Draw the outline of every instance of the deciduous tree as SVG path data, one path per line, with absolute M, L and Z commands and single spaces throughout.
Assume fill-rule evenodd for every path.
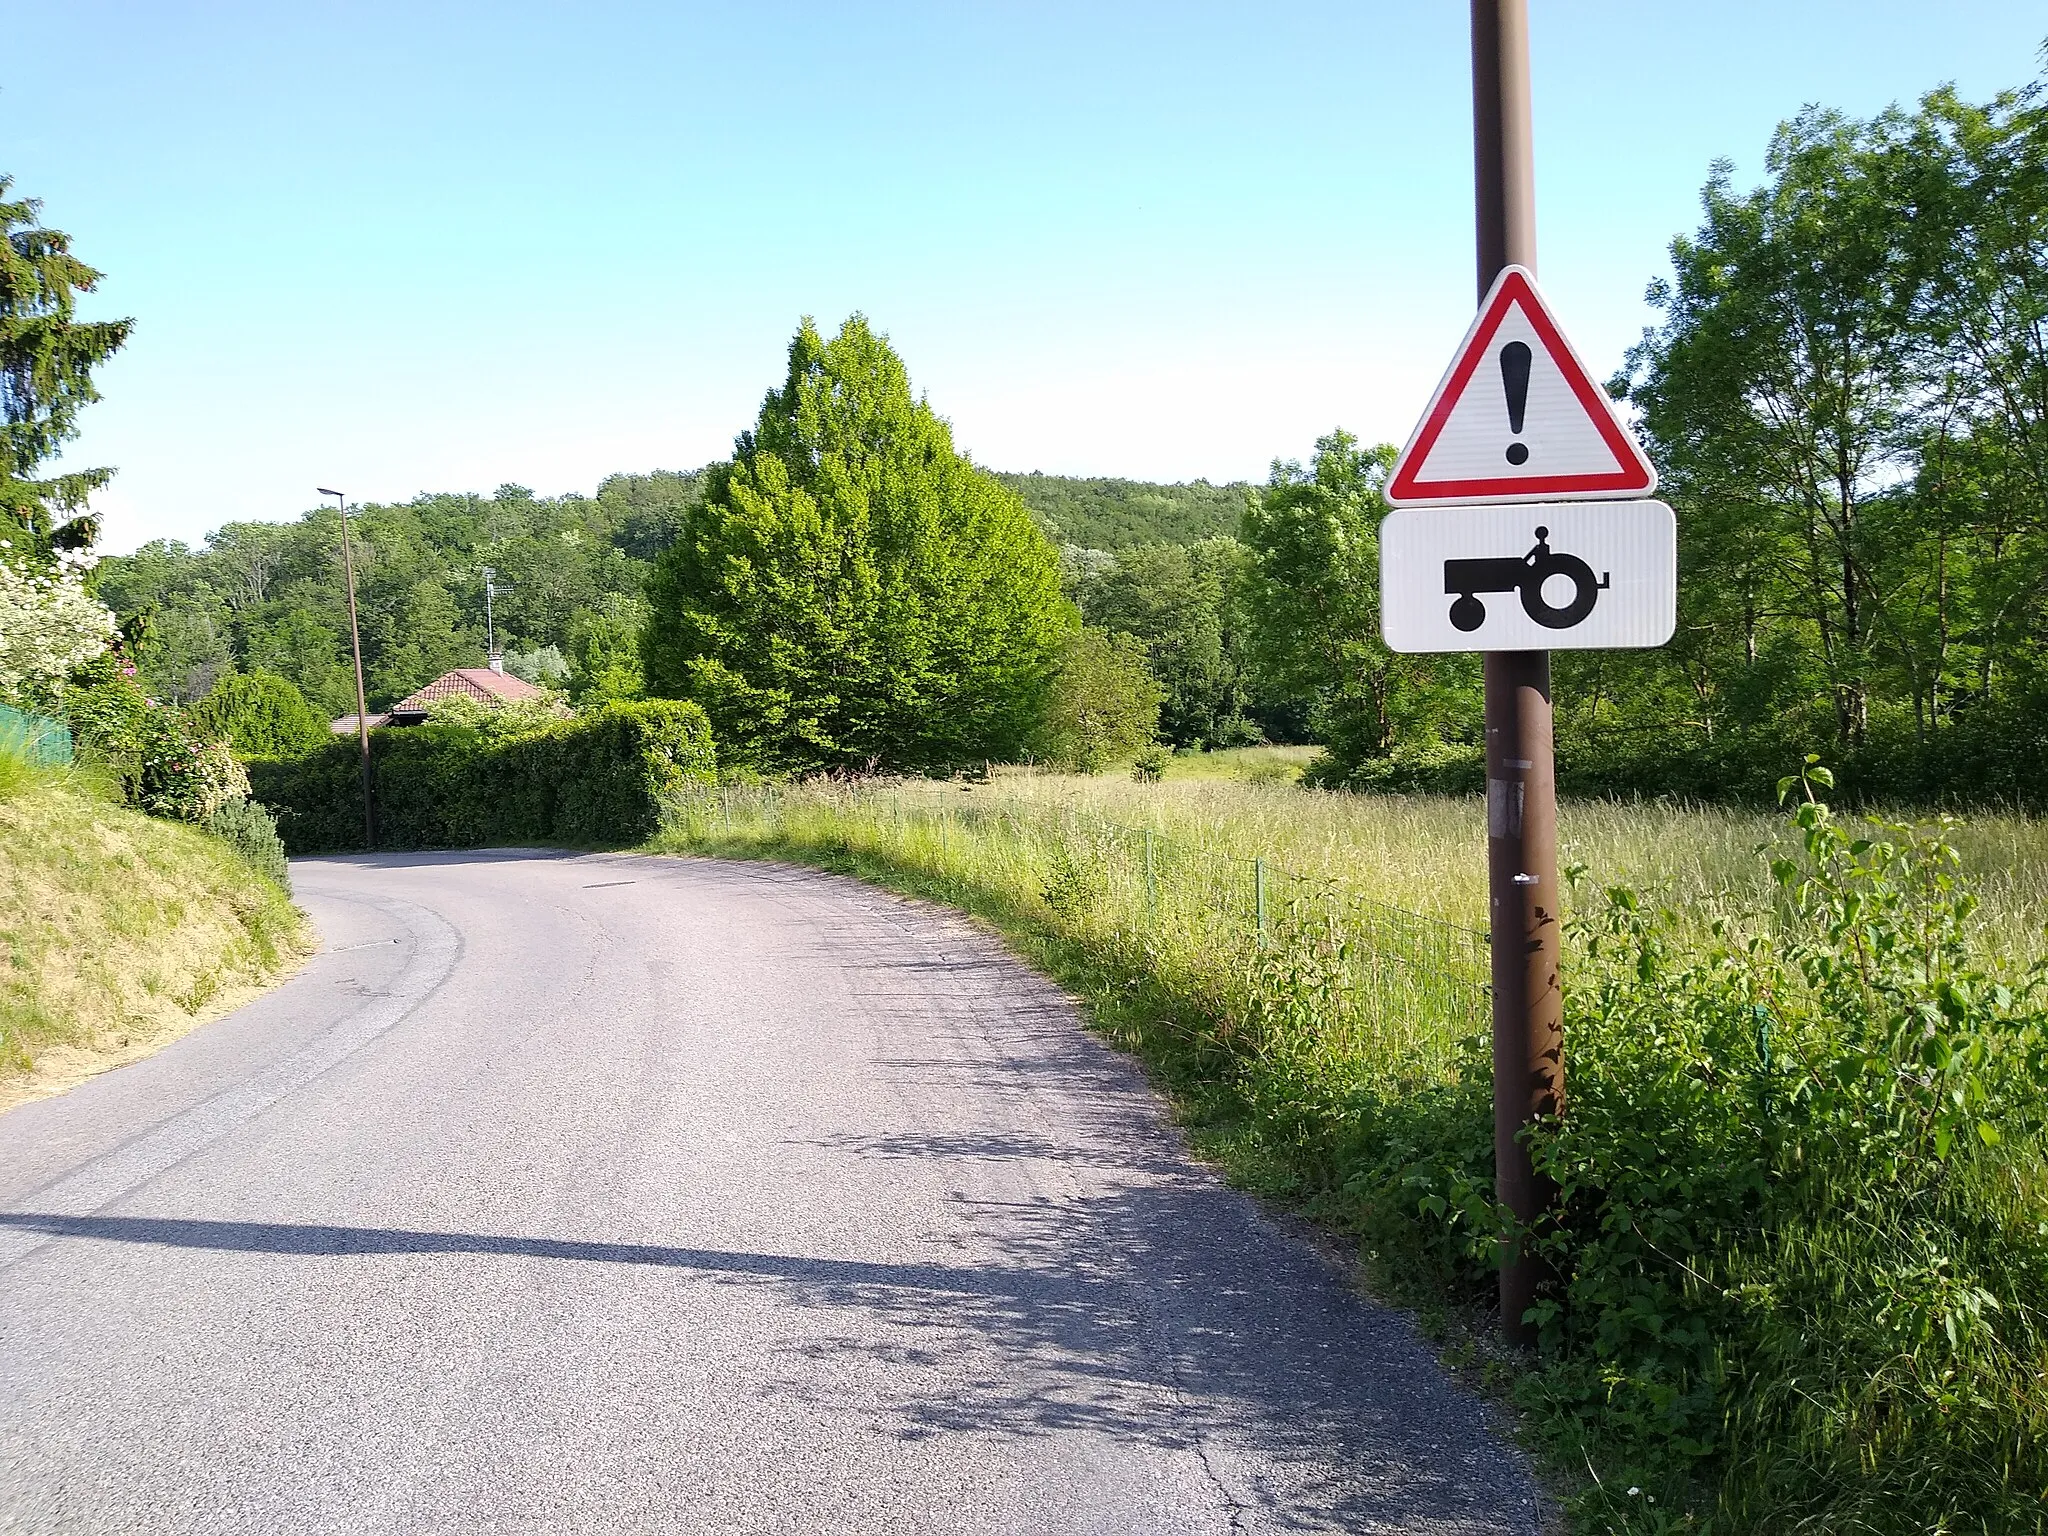
M 1311 465 L 1275 461 L 1267 486 L 1252 499 L 1243 518 L 1243 541 L 1249 552 L 1239 591 L 1247 617 L 1251 663 L 1270 688 L 1313 700 L 1311 723 L 1330 753 L 1320 777 L 1342 781 L 1361 763 L 1386 754 L 1399 742 L 1427 743 L 1447 724 L 1477 721 L 1473 668 L 1468 658 L 1395 655 L 1384 645 L 1379 628 L 1378 524 L 1387 510 L 1382 491 L 1396 451 L 1387 445 L 1363 450 L 1354 436 L 1341 430 L 1319 439 Z
M 1111 634 L 1090 625 L 1068 633 L 1035 742 L 1037 755 L 1056 766 L 1082 773 L 1094 773 L 1115 763 L 1134 759 L 1157 740 L 1163 691 L 1148 669 L 1143 644 L 1130 634 Z
M 1060 592 L 1055 551 L 1015 495 L 955 450 L 947 424 L 913 393 L 904 365 L 885 339 L 856 315 L 828 342 L 807 319 L 791 344 L 786 383 L 766 397 L 756 427 L 740 436 L 731 462 L 714 467 L 679 539 L 652 570 L 642 658 L 653 691 L 696 699 L 709 713 L 722 754 L 778 772 L 877 767 L 930 772 L 1017 754 L 1031 735 L 1061 642 L 1075 618 Z

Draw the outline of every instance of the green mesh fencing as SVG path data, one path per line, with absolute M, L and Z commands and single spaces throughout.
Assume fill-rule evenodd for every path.
M 73 761 L 73 743 L 70 730 L 63 722 L 0 705 L 0 749 L 43 766 L 62 767 Z

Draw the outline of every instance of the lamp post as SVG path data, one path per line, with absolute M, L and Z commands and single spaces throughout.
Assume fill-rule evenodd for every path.
M 318 487 L 318 495 L 336 497 L 341 524 L 341 542 L 344 558 L 357 705 L 356 721 L 360 756 L 360 770 L 366 850 L 374 850 L 375 842 L 366 702 L 351 545 L 347 529 L 345 497 L 341 491 Z

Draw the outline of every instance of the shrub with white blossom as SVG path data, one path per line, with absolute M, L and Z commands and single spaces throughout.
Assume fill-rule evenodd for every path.
M 62 551 L 51 561 L 16 559 L 7 539 L 0 537 L 0 699 L 23 704 L 49 704 L 60 694 L 65 678 L 77 666 L 105 651 L 118 633 L 114 615 L 85 588 L 84 576 L 94 557 L 83 551 Z

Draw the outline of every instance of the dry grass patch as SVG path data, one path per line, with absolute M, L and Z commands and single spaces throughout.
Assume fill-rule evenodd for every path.
M 251 869 L 227 844 L 193 828 L 146 817 L 76 791 L 52 775 L 0 794 L 0 1108 L 61 1090 L 94 1073 L 148 1053 L 294 969 L 311 947 L 310 931 L 286 892 Z

